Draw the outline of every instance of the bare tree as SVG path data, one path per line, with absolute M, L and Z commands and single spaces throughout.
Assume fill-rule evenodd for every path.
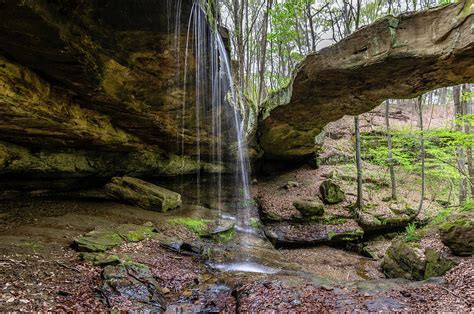
M 425 146 L 423 118 L 423 97 L 424 96 L 420 95 L 417 100 L 417 109 L 419 116 L 420 139 L 420 146 L 421 150 L 420 154 L 421 164 L 421 191 L 419 207 L 417 213 L 417 215 L 419 215 L 423 207 L 424 200 L 425 194 Z
M 459 202 L 462 203 L 466 200 L 467 194 L 467 190 L 465 174 L 465 163 L 466 165 L 464 150 L 461 146 L 457 148 L 457 159 L 458 169 L 460 173 L 459 192 Z M 455 109 L 455 123 L 456 131 L 463 132 L 463 124 L 461 121 L 462 117 L 464 114 L 462 97 L 461 92 L 461 86 L 459 85 L 453 87 L 453 98 Z
M 468 146 L 466 149 L 466 159 L 468 172 L 467 173 L 469 180 L 471 198 L 474 198 L 474 173 L 473 156 L 472 147 Z M 463 92 L 462 94 L 466 97 L 462 97 L 463 114 L 472 114 L 472 100 L 470 96 L 471 90 L 471 86 L 468 84 L 463 84 Z M 471 125 L 469 121 L 465 121 L 464 126 L 464 131 L 467 135 L 471 133 Z
M 389 111 L 389 107 L 390 103 L 388 99 L 385 102 L 385 117 L 386 129 L 386 133 L 388 148 L 388 164 L 390 173 L 391 185 L 391 198 L 394 200 L 398 199 L 397 198 L 396 185 L 396 180 L 394 168 L 394 162 L 392 154 L 392 137 L 390 132 Z

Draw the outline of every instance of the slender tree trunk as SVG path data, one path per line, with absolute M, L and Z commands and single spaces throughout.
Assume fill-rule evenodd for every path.
M 461 178 L 459 184 L 459 203 L 462 204 L 466 200 L 467 194 L 466 182 L 465 173 L 465 156 L 463 147 L 458 147 L 457 151 L 458 159 L 457 164 L 458 162 L 458 169 L 460 173 Z M 453 97 L 455 109 L 456 129 L 459 132 L 463 132 L 463 127 L 459 120 L 463 115 L 463 102 L 461 99 L 461 86 L 459 85 L 453 87 Z
M 385 103 L 385 114 L 386 130 L 388 149 L 388 162 L 390 174 L 391 184 L 391 198 L 394 200 L 398 199 L 397 198 L 396 185 L 396 180 L 394 168 L 394 163 L 392 153 L 392 137 L 390 132 L 389 113 L 389 105 L 390 103 L 388 99 Z
M 466 150 L 467 160 L 467 169 L 469 176 L 469 182 L 471 186 L 471 198 L 474 198 L 474 167 L 472 155 L 472 147 L 468 146 Z M 466 103 L 465 113 L 468 114 L 472 114 L 472 106 L 473 100 L 469 99 Z M 466 123 L 466 127 L 465 129 L 466 133 L 470 134 L 471 132 L 471 125 L 470 123 Z M 470 85 L 466 83 L 465 88 L 466 93 L 470 93 L 472 89 Z
M 474 199 L 474 175 L 473 154 L 472 147 L 468 146 L 466 149 L 466 158 L 468 171 L 470 190 L 470 197 Z M 463 99 L 463 114 L 472 114 L 472 99 Z M 471 127 L 470 123 L 466 122 L 464 126 L 464 131 L 467 135 L 471 133 Z M 471 86 L 468 84 L 463 85 L 463 92 L 470 95 L 471 90 Z
M 262 33 L 263 31 L 261 42 L 261 56 L 259 72 L 259 88 L 257 102 L 257 106 L 260 106 L 263 96 L 265 72 L 266 57 L 267 39 L 267 32 L 268 26 L 269 12 L 272 6 L 272 0 L 267 0 L 267 5 L 266 10 L 264 14 L 263 21 L 263 26 Z
M 359 121 L 359 116 L 355 116 L 354 119 L 355 130 L 356 144 L 356 156 L 357 178 L 357 196 L 356 207 L 360 209 L 363 208 L 363 201 L 362 178 L 362 171 L 361 148 L 360 130 Z
M 421 155 L 420 154 L 421 162 L 421 190 L 420 201 L 418 210 L 417 215 L 419 215 L 423 207 L 423 205 L 425 194 L 425 149 L 424 136 L 423 115 L 422 100 L 422 96 L 420 95 L 417 100 L 418 109 L 419 117 L 420 137 Z

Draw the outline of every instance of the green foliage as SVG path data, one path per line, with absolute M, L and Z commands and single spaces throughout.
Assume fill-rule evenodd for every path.
M 219 233 L 213 236 L 212 239 L 213 240 L 222 243 L 228 242 L 232 240 L 235 236 L 235 229 L 233 228 L 223 232 Z
M 457 158 L 456 152 L 458 148 L 474 148 L 474 133 L 469 134 L 449 128 L 435 128 L 424 131 L 426 157 L 425 155 L 426 174 L 432 178 L 457 180 L 465 174 L 459 172 L 456 162 Z M 394 164 L 410 172 L 420 172 L 420 134 L 418 130 L 402 129 L 397 131 L 391 132 L 393 149 L 392 150 Z M 363 134 L 364 158 L 372 163 L 383 166 L 388 166 L 388 152 L 385 134 Z M 474 125 L 474 115 L 470 114 L 459 117 L 455 122 L 462 124 Z
M 474 209 L 474 199 L 467 199 L 461 206 L 460 211 L 465 212 L 470 211 Z
M 405 239 L 407 242 L 411 242 L 418 241 L 420 237 L 419 237 L 417 229 L 415 224 L 413 223 L 411 223 L 406 226 L 405 235 Z
M 453 3 L 453 1 L 451 0 L 438 0 L 438 4 L 441 5 L 447 5 Z
M 262 226 L 262 225 L 258 218 L 252 217 L 249 222 L 250 226 L 256 229 L 260 229 Z
M 446 218 L 454 212 L 452 211 L 454 211 L 452 207 L 447 207 L 449 208 L 442 208 L 435 217 L 431 220 L 430 224 L 435 225 L 445 222 Z

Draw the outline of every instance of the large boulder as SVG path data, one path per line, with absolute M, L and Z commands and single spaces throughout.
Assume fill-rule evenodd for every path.
M 182 203 L 180 194 L 139 179 L 125 176 L 126 177 L 114 177 L 105 187 L 105 192 L 112 197 L 124 202 L 146 209 L 163 212 L 179 207 Z
M 447 222 L 443 223 L 440 227 L 441 238 L 444 244 L 449 247 L 454 254 L 464 256 L 474 255 L 474 211 L 470 211 L 452 215 L 454 216 L 449 217 Z
M 383 260 L 382 267 L 383 270 L 386 275 L 391 278 L 404 278 L 412 280 L 422 280 L 424 277 L 424 271 L 426 264 L 426 259 L 423 251 L 416 243 L 406 242 L 402 240 L 397 240 L 389 247 Z
M 325 202 L 329 204 L 334 204 L 342 202 L 345 198 L 345 193 L 341 190 L 340 186 L 330 179 L 326 179 L 328 180 L 323 181 L 320 186 L 320 192 L 324 201 Z
M 457 264 L 454 260 L 447 256 L 445 252 L 422 246 L 419 242 L 408 242 L 402 239 L 395 239 L 387 250 L 382 262 L 382 268 L 385 274 L 390 278 L 403 278 L 411 280 L 421 280 L 436 276 L 441 276 Z
M 320 199 L 316 197 L 304 197 L 306 198 L 301 198 L 294 201 L 293 204 L 296 209 L 301 212 L 301 213 L 303 217 L 307 217 L 322 216 L 324 213 L 324 205 Z

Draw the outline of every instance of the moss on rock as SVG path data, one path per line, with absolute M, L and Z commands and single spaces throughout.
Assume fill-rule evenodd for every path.
M 452 215 L 448 217 L 448 221 L 440 225 L 439 229 L 441 234 L 441 238 L 444 244 L 450 248 L 454 254 L 464 256 L 474 255 L 474 211 L 468 211 Z

